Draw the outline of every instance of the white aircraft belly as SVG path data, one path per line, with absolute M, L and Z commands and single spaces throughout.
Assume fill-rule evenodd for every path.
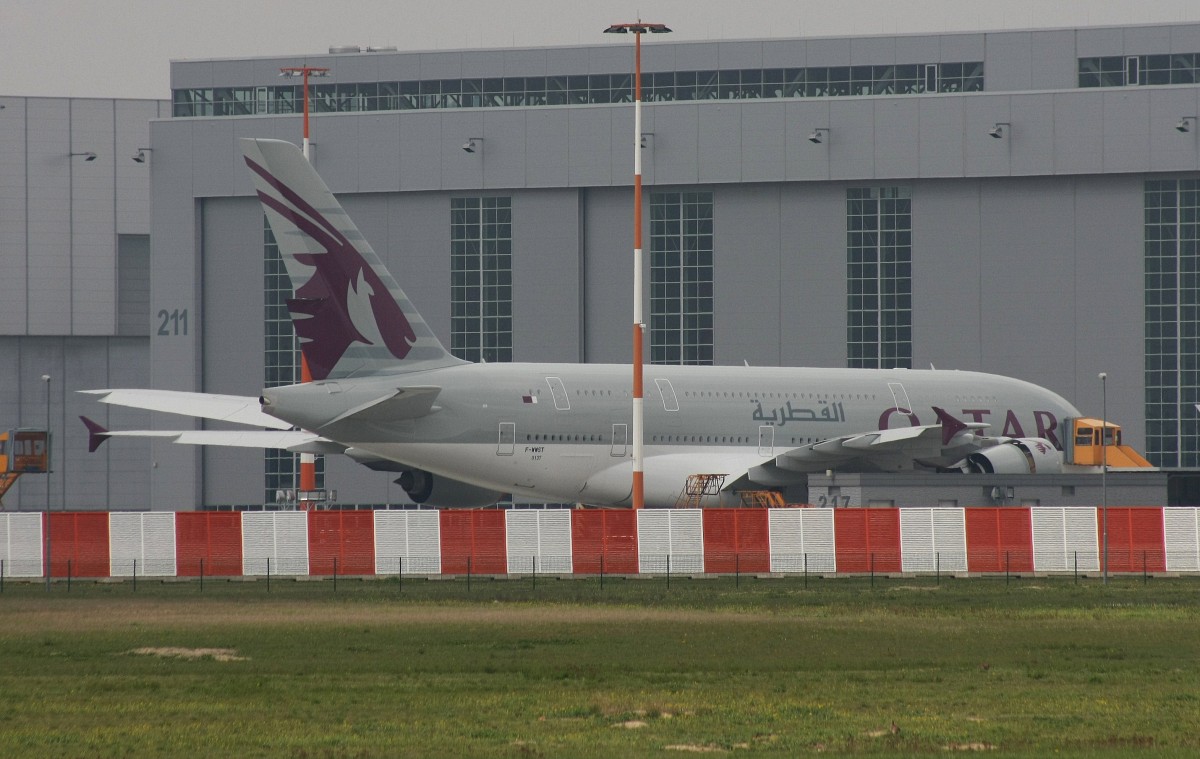
M 622 457 L 610 457 L 608 445 L 565 444 L 535 445 L 514 444 L 513 454 L 497 454 L 497 444 L 406 444 L 373 443 L 354 446 L 398 462 L 480 487 L 517 494 L 541 500 L 572 502 L 579 499 L 579 486 L 592 474 L 622 461 Z

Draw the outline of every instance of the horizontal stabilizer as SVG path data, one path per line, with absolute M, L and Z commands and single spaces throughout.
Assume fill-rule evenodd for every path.
M 143 389 L 102 389 L 78 391 L 83 393 L 97 396 L 100 402 L 120 406 L 248 425 L 256 427 L 283 430 L 291 429 L 289 423 L 262 413 L 257 397 L 224 395 L 178 391 Z
M 88 430 L 89 436 L 88 447 L 89 453 L 95 452 L 109 437 L 108 430 L 92 420 L 82 415 L 79 418 L 85 425 Z

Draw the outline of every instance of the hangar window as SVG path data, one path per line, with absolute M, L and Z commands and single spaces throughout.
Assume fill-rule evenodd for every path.
M 1200 53 L 1148 54 L 1147 55 L 1087 57 L 1078 59 L 1078 86 L 1082 88 L 1150 85 L 1193 84 L 1200 82 Z
M 911 192 L 908 187 L 847 188 L 847 366 L 855 368 L 912 368 Z
M 1193 407 L 1200 401 L 1200 325 L 1195 317 L 1200 311 L 1200 289 L 1196 285 L 1195 271 L 1200 271 L 1200 180 L 1192 179 L 1146 180 L 1144 187 L 1144 307 L 1145 311 L 1144 370 L 1147 459 L 1157 467 L 1200 467 L 1200 422 Z
M 714 303 L 713 192 L 653 192 L 651 196 L 651 216 L 650 339 L 652 364 L 710 365 L 714 363 L 713 338 Z
M 512 296 L 512 222 L 511 197 L 465 197 L 451 199 L 451 353 L 468 361 L 509 362 L 513 361 Z

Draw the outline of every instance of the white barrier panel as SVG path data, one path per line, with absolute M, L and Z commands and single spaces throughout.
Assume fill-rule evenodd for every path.
M 685 573 L 704 572 L 703 535 L 703 515 L 700 509 L 654 509 L 637 511 L 639 573 Z
M 26 514 L 0 514 L 0 560 L 4 561 L 3 570 L 3 577 L 45 577 L 43 550 L 42 513 L 28 513 Z
M 243 574 L 247 576 L 278 575 L 307 575 L 309 570 L 307 512 L 243 512 L 242 521 Z
M 1185 507 L 1169 507 L 1163 509 L 1166 558 L 1166 570 L 1171 571 L 1200 571 L 1200 509 Z
M 568 574 L 572 572 L 571 523 L 571 512 L 564 509 L 506 510 L 506 537 L 507 571 L 512 574 L 521 574 L 534 572 Z
M 110 554 L 110 576 L 115 577 L 143 576 L 176 576 L 176 548 L 175 515 L 172 511 L 153 513 L 109 513 Z
M 836 553 L 834 531 L 834 515 L 832 509 L 772 509 L 768 511 L 770 541 L 771 571 L 785 573 L 809 572 L 830 573 L 836 571 Z
M 901 508 L 900 513 L 900 527 L 902 570 L 906 572 L 967 571 L 965 512 L 962 508 Z
M 1052 508 L 1048 507 L 1031 507 L 1034 571 L 1095 571 L 1100 569 L 1098 545 L 1097 509 L 1089 507 Z
M 375 571 L 380 575 L 413 574 L 441 574 L 440 518 L 438 511 L 376 511 L 374 515 Z

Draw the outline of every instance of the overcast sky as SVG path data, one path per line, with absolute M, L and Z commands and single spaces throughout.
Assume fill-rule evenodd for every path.
M 414 50 L 619 43 L 622 38 L 600 33 L 610 23 L 641 19 L 672 26 L 675 40 L 712 40 L 764 37 L 796 37 L 1112 25 L 1200 20 L 1200 0 L 763 0 L 391 0 L 0 0 L 0 47 L 6 61 L 0 95 L 92 97 L 169 98 L 169 60 L 324 53 L 331 45 L 395 46 L 402 50 Z

